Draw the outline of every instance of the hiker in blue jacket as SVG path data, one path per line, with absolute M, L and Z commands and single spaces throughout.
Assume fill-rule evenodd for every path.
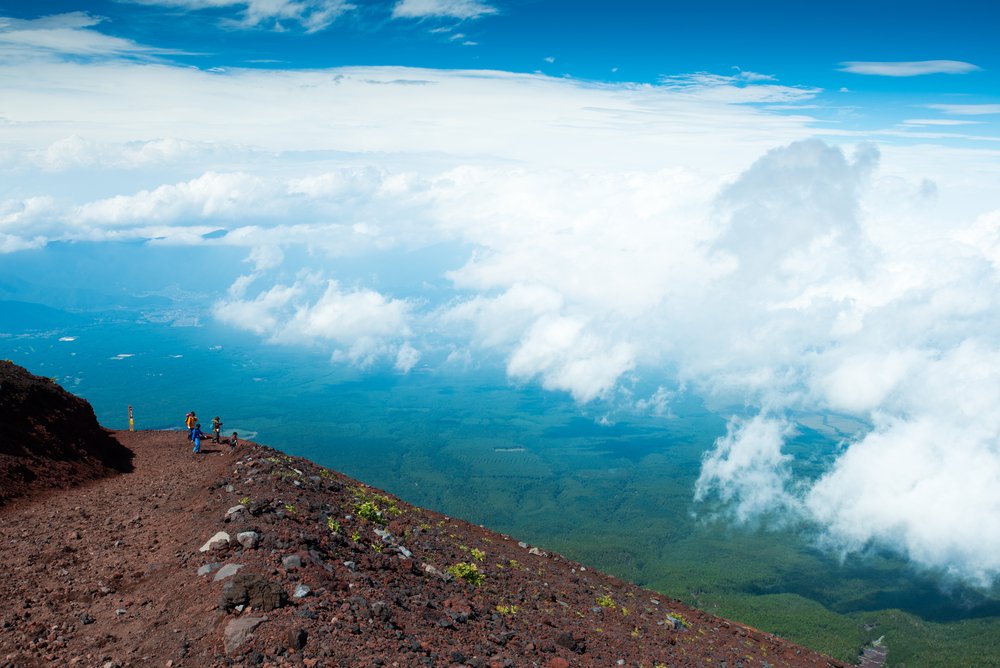
M 195 427 L 192 432 L 192 439 L 194 443 L 193 452 L 196 454 L 200 452 L 200 447 L 201 439 L 205 437 L 204 433 L 202 432 L 200 423 L 197 423 Z

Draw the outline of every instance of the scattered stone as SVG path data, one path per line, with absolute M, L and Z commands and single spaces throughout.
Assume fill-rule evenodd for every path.
M 227 493 L 232 493 L 236 490 L 232 484 L 228 484 L 225 489 Z
M 285 641 L 286 647 L 293 650 L 302 650 L 305 646 L 308 638 L 308 634 L 303 628 L 290 628 L 286 630 Z
M 81 624 L 86 625 L 93 624 L 96 620 L 89 612 L 85 612 L 81 614 L 80 619 Z
M 254 531 L 247 531 L 245 532 L 241 532 L 237 534 L 237 542 L 246 549 L 255 549 L 259 544 L 261 535 Z
M 306 597 L 310 592 L 310 588 L 306 585 L 302 584 L 298 584 L 294 591 L 293 597 L 298 599 Z
M 244 567 L 242 564 L 226 564 L 220 568 L 213 578 L 213 581 L 220 581 L 236 575 L 239 570 Z
M 536 547 L 533 547 L 528 550 L 529 554 L 538 556 L 547 557 L 548 553 L 545 552 Z
M 244 504 L 239 504 L 232 507 L 227 510 L 226 515 L 228 517 L 237 513 L 244 512 L 248 509 Z
M 224 643 L 227 654 L 233 654 L 235 650 L 245 643 L 254 629 L 264 622 L 268 621 L 268 617 L 242 617 L 232 620 L 228 623 L 224 631 Z
M 295 554 L 285 556 L 282 560 L 282 565 L 287 569 L 297 569 L 302 567 L 302 561 L 300 556 Z
M 346 568 L 352 572 L 356 572 L 357 568 L 356 563 L 353 561 L 344 561 L 343 564 Z
M 223 531 L 220 531 L 210 538 L 199 550 L 201 552 L 206 552 L 218 549 L 223 546 L 228 546 L 230 541 L 230 537 L 228 533 Z
M 204 576 L 209 574 L 221 567 L 221 563 L 209 563 L 211 564 L 206 564 L 200 567 L 197 572 L 197 576 Z
M 446 581 L 450 581 L 454 578 L 450 573 L 443 572 L 432 565 L 424 563 L 422 566 L 422 570 L 426 573 L 430 575 L 434 576 Z

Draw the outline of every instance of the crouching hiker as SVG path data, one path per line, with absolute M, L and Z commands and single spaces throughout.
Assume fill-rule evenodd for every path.
M 239 444 L 237 431 L 236 433 L 235 430 L 229 440 L 230 448 L 230 453 L 233 453 Z

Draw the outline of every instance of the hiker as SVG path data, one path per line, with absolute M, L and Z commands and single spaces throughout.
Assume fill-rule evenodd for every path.
M 189 431 L 188 436 L 188 440 L 193 440 L 194 434 L 195 425 L 197 424 L 197 417 L 194 411 L 190 411 L 186 417 L 186 427 Z
M 194 444 L 193 451 L 196 454 L 200 452 L 201 439 L 205 437 L 205 436 L 201 430 L 201 426 L 200 423 L 197 423 L 193 430 L 191 435 Z
M 212 424 L 212 428 L 214 435 L 214 442 L 217 444 L 221 443 L 220 434 L 222 426 L 222 422 L 220 416 L 216 415 L 213 419 Z
M 230 448 L 230 453 L 234 452 L 237 446 L 239 445 L 237 432 L 234 431 L 231 436 L 229 440 Z

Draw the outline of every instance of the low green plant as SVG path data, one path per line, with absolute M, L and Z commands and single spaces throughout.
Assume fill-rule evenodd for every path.
M 384 542 L 378 541 L 369 545 L 373 548 L 376 553 L 382 553 L 385 546 Z
M 295 514 L 296 510 L 294 505 L 286 503 L 283 507 L 284 507 L 285 512 L 289 514 Z
M 398 506 L 397 501 L 385 495 L 371 493 L 362 487 L 354 489 L 356 501 L 354 508 L 355 513 L 360 517 L 377 524 L 385 524 L 389 515 L 401 515 L 402 511 Z
M 473 547 L 470 551 L 471 556 L 477 561 L 482 562 L 485 557 L 485 552 L 481 550 Z
M 675 612 L 672 612 L 667 615 L 667 621 L 671 623 L 675 626 L 678 623 L 685 628 L 691 628 L 690 624 L 686 618 L 680 614 Z
M 378 506 L 373 501 L 365 501 L 360 503 L 355 507 L 355 511 L 358 516 L 374 523 L 383 523 L 384 517 Z
M 327 528 L 333 533 L 339 533 L 341 529 L 341 525 L 337 520 L 332 517 L 328 517 L 326 521 Z
M 485 575 L 478 570 L 478 565 L 466 562 L 458 562 L 447 569 L 448 573 L 459 579 L 461 579 L 475 586 L 482 584 L 485 580 Z
M 501 615 L 506 616 L 512 616 L 516 614 L 519 608 L 515 605 L 497 605 L 496 609 Z
M 249 505 L 252 501 L 251 497 L 247 496 L 243 496 L 239 501 L 240 504 L 245 505 Z
M 606 608 L 615 609 L 617 606 L 610 594 L 605 594 L 600 596 L 595 599 L 597 604 L 601 607 Z
M 351 537 L 353 542 L 357 543 L 361 541 L 361 536 L 359 532 L 358 531 L 354 531 Z

